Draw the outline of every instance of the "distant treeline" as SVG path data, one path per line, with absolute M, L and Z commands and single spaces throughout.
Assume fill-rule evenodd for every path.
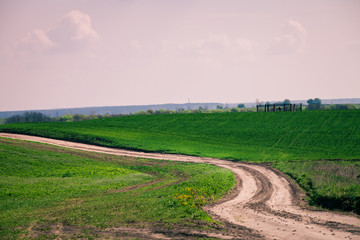
M 56 109 L 38 110 L 34 109 L 26 111 L 0 111 L 0 124 L 2 123 L 1 118 L 7 118 L 11 117 L 15 115 L 20 115 L 26 112 L 39 112 L 49 117 L 60 117 L 66 115 L 84 114 L 85 116 L 92 115 L 106 115 L 129 114 L 134 113 L 140 111 L 147 111 L 149 108 L 155 111 L 163 109 L 175 110 L 176 111 L 182 108 L 188 110 L 195 110 L 201 107 L 209 110 L 216 109 L 217 105 L 222 105 L 225 109 L 237 107 L 239 103 L 218 103 L 214 102 L 196 103 L 192 103 L 188 102 L 183 104 L 168 104 L 146 105 L 113 106 L 95 107 L 71 108 Z M 360 98 L 348 98 L 346 99 L 322 99 L 322 105 L 333 104 L 360 104 Z M 257 104 L 265 104 L 266 101 L 262 102 L 248 102 L 246 103 L 242 102 L 246 108 L 251 108 L 256 107 Z M 307 105 L 307 100 L 293 100 L 292 103 L 297 104 L 303 103 L 303 106 Z M 271 104 L 278 103 L 275 101 L 271 101 Z
M 25 111 L 6 111 L 0 112 L 0 118 L 6 118 L 10 117 L 14 115 L 20 115 L 26 112 L 40 112 L 45 115 L 51 117 L 59 117 L 70 114 L 73 115 L 77 114 L 92 115 L 103 115 L 110 114 L 108 115 L 123 114 L 129 114 L 134 113 L 138 111 L 145 111 L 149 109 L 157 110 L 164 109 L 168 109 L 177 110 L 178 108 L 191 109 L 198 109 L 201 105 L 209 109 L 215 109 L 217 105 L 223 103 L 186 103 L 184 104 L 169 104 L 147 105 L 139 105 L 117 106 L 91 107 L 77 108 L 52 109 L 44 110 L 36 110 L 36 109 Z M 229 106 L 233 107 L 238 104 L 226 104 Z M 251 106 L 251 104 L 247 104 L 247 106 Z
M 99 115 L 91 114 L 93 115 L 77 114 L 67 114 L 60 117 L 49 117 L 39 112 L 26 112 L 22 114 L 15 115 L 4 120 L 5 124 L 13 123 L 26 122 L 74 122 L 78 121 L 98 119 L 114 117 L 119 117 L 133 115 L 171 114 L 186 113 L 205 113 L 228 112 L 251 112 L 255 111 L 255 108 L 246 108 L 240 103 L 238 108 L 228 108 L 221 105 L 218 105 L 216 109 L 210 110 L 205 107 L 200 107 L 197 109 L 190 110 L 192 109 L 185 110 L 184 108 L 180 108 L 176 110 L 163 109 L 157 110 L 150 109 L 145 111 L 138 111 L 134 113 L 126 114 L 113 114 L 111 115 L 107 114 L 103 115 Z
M 303 105 L 303 109 L 306 110 L 335 110 L 356 109 L 360 109 L 360 104 L 324 104 L 322 100 L 318 98 L 313 98 L 315 99 L 308 99 L 307 101 L 307 105 Z M 257 105 L 262 107 L 265 105 L 279 105 L 286 104 L 288 105 L 293 103 L 288 99 L 283 100 L 285 101 L 279 102 L 272 102 L 274 103 L 266 102 L 267 103 L 262 102 Z
M 46 122 L 53 121 L 53 119 L 41 113 L 35 112 L 25 112 L 24 114 L 20 115 L 15 115 L 6 119 L 5 122 L 5 124 L 11 123 L 28 122 Z
M 151 109 L 144 111 L 138 111 L 133 114 L 134 115 L 143 115 L 164 114 L 169 114 L 186 113 L 184 114 L 191 113 L 210 113 L 231 112 L 255 112 L 257 108 L 245 108 L 244 104 L 238 104 L 237 108 L 236 106 L 231 108 L 226 105 L 225 106 L 220 104 L 216 106 L 216 109 L 208 109 L 207 107 L 203 107 L 201 106 L 197 109 L 189 109 L 179 108 L 176 110 L 163 110 L 165 109 L 155 110 L 155 111 Z
M 216 109 L 212 109 L 210 110 L 205 107 L 200 106 L 198 109 L 188 109 L 180 108 L 176 110 L 163 109 L 157 110 L 150 109 L 145 111 L 138 111 L 134 113 L 124 114 L 111 114 L 99 115 L 91 114 L 93 115 L 77 114 L 67 114 L 60 117 L 49 117 L 39 112 L 26 112 L 22 114 L 16 115 L 2 120 L 2 123 L 9 124 L 9 123 L 30 122 L 72 122 L 88 120 L 107 118 L 114 117 L 119 117 L 133 115 L 146 115 L 169 114 L 177 114 L 184 113 L 182 114 L 197 113 L 211 113 L 234 112 L 256 112 L 256 108 L 247 108 L 242 104 L 238 104 L 238 107 L 229 108 L 225 106 L 221 105 L 217 105 Z M 337 109 L 341 110 L 346 109 L 360 109 L 360 104 L 321 104 L 321 101 L 317 100 L 313 102 L 310 101 L 308 106 L 304 106 L 304 110 L 332 110 Z
M 323 109 L 360 109 L 360 105 L 358 104 L 331 104 L 327 105 L 323 105 Z
M 5 119 L 4 123 L 7 124 L 11 123 L 30 122 L 70 122 L 87 120 L 104 118 L 109 117 L 125 116 L 124 115 L 126 114 L 112 115 L 87 115 L 89 116 L 82 114 L 68 114 L 61 117 L 49 117 L 39 112 L 25 112 L 25 113 L 13 116 Z

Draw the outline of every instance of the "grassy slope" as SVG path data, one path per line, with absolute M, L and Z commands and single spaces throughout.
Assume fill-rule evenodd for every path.
M 346 161 L 336 161 L 322 160 L 320 161 L 301 161 L 279 162 L 274 164 L 275 167 L 287 174 L 296 180 L 303 189 L 305 189 L 309 197 L 310 204 L 319 206 L 330 209 L 334 209 L 346 211 L 353 211 L 360 215 L 360 160 Z
M 42 144 L 4 139 L 0 137 L 0 239 L 17 238 L 21 236 L 46 239 L 53 238 L 62 233 L 56 233 L 55 229 L 61 228 L 70 230 L 71 236 L 75 238 L 84 237 L 95 237 L 99 229 L 121 226 L 139 226 L 153 223 L 162 224 L 179 224 L 196 220 L 205 221 L 210 220 L 209 216 L 201 210 L 200 206 L 220 197 L 233 187 L 235 180 L 231 171 L 208 165 L 139 159 L 78 151 L 65 149 Z
M 15 132 L 83 142 L 114 147 L 185 154 L 229 159 L 255 161 L 269 161 L 315 159 L 358 159 L 360 155 L 360 110 L 349 110 L 345 111 L 322 111 L 266 113 L 230 113 L 208 114 L 187 114 L 140 116 L 134 116 L 67 123 L 35 123 L 6 125 L 0 126 L 0 131 Z

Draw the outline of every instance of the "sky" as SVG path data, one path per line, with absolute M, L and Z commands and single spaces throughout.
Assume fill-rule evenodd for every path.
M 199 102 L 239 103 L 260 101 L 299 100 L 317 98 L 360 98 L 360 0 L 142 0 L 0 0 L 0 111 L 46 109 L 99 106 L 142 105 L 153 104 Z

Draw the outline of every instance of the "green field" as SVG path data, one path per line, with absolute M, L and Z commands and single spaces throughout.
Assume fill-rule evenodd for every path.
M 234 174 L 228 170 L 210 165 L 123 157 L 66 149 L 43 144 L 0 138 L 0 239 L 14 239 L 23 238 L 34 239 L 71 238 L 104 238 L 103 231 L 122 226 L 137 228 L 148 227 L 156 224 L 161 227 L 166 228 L 179 226 L 197 221 L 204 222 L 203 226 L 211 222 L 211 218 L 201 210 L 201 206 L 221 197 L 235 185 Z
M 291 176 L 306 190 L 309 197 L 310 203 L 333 209 L 338 209 L 360 213 L 360 175 L 359 170 L 360 160 L 360 110 L 324 110 L 322 111 L 251 113 L 173 114 L 161 115 L 131 116 L 93 120 L 78 122 L 24 123 L 4 125 L 0 126 L 0 131 L 27 134 L 126 149 L 159 152 L 176 153 L 241 161 L 270 162 L 277 168 Z M 343 161 L 331 161 L 340 159 Z
M 175 153 L 235 160 L 263 162 L 287 160 L 340 159 L 360 159 L 360 110 L 329 110 L 327 111 L 288 112 L 264 113 L 225 113 L 203 114 L 173 114 L 163 115 L 133 116 L 64 123 L 57 122 L 45 123 L 29 123 L 2 125 L 0 131 L 27 134 L 68 140 L 112 147 L 136 150 Z

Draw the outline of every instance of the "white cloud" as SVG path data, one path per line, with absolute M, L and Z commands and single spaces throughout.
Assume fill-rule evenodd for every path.
M 27 55 L 28 54 L 40 53 L 44 51 L 46 51 L 56 46 L 56 43 L 49 39 L 47 35 L 43 30 L 39 29 L 36 29 L 31 32 L 30 32 L 22 39 L 16 43 L 15 43 L 14 47 L 16 51 L 17 52 L 21 54 Z M 9 51 L 13 54 L 14 54 L 14 51 Z
M 27 35 L 29 36 L 24 40 L 30 43 L 35 43 L 33 44 L 39 43 L 46 49 L 50 48 L 56 45 L 53 41 L 50 40 L 44 31 L 39 29 L 40 30 L 34 30 L 31 35 Z
M 75 52 L 84 49 L 92 48 L 99 39 L 97 32 L 92 28 L 91 19 L 88 15 L 77 10 L 73 10 L 60 19 L 58 25 L 54 28 L 48 30 L 36 29 L 29 33 L 22 39 L 16 43 L 15 43 L 13 48 L 15 52 L 19 52 L 23 54 L 43 53 L 47 52 L 48 53 Z
M 72 39 L 77 40 L 96 40 L 98 39 L 98 35 L 96 31 L 92 28 L 91 21 L 90 17 L 86 14 L 76 10 L 72 10 L 74 11 L 69 12 L 62 20 L 61 22 L 65 22 L 65 25 L 70 24 L 75 36 L 72 37 Z
M 60 19 L 58 26 L 54 29 L 50 30 L 48 33 L 49 38 L 59 45 L 52 50 L 62 52 L 72 52 L 84 49 L 93 47 L 95 43 L 100 39 L 97 33 L 93 28 L 91 22 L 91 18 L 86 14 L 76 10 L 73 10 Z
M 308 35 L 306 29 L 298 22 L 290 19 L 286 23 L 282 25 L 282 35 L 276 38 L 272 43 L 269 50 L 269 54 L 288 54 L 301 53 L 304 51 L 306 42 Z
M 91 21 L 90 17 L 86 14 L 76 10 L 73 10 L 64 16 L 59 22 L 58 26 L 54 30 L 49 31 L 49 35 L 56 41 L 62 42 L 69 41 L 97 41 L 99 37 L 95 30 L 92 28 Z
M 181 47 L 186 54 L 196 55 L 201 56 L 226 56 L 247 55 L 252 52 L 253 44 L 250 40 L 246 39 L 231 39 L 228 35 L 224 34 L 219 35 L 215 35 L 211 34 L 208 38 L 194 41 L 193 42 Z
M 188 58 L 188 62 L 198 66 L 215 68 L 219 68 L 224 66 L 228 66 L 234 64 L 236 65 L 240 62 L 247 61 L 251 61 L 255 58 L 253 49 L 254 45 L 253 41 L 243 38 L 235 38 L 230 36 L 226 34 L 212 34 L 205 38 L 201 39 L 190 42 L 179 47 L 181 57 L 182 56 Z

